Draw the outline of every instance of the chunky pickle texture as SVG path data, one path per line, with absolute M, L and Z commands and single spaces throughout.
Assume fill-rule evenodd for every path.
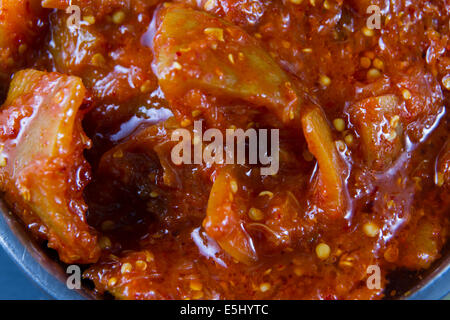
M 0 111 L 0 188 L 9 207 L 44 244 L 56 249 L 62 262 L 88 264 L 83 275 L 95 285 L 94 293 L 121 299 L 373 299 L 401 296 L 410 288 L 393 288 L 390 277 L 407 270 L 418 274 L 438 263 L 449 238 L 450 146 L 448 132 L 450 88 L 449 13 L 446 1 L 399 0 L 387 7 L 384 0 L 345 1 L 185 0 L 0 0 L 0 93 L 3 105 Z M 203 134 L 209 129 L 279 130 L 279 169 L 276 175 L 262 176 L 259 164 L 202 163 L 177 165 L 170 156 L 178 142 L 170 138 L 177 129 L 188 130 L 191 146 L 207 150 L 207 142 L 194 136 L 200 121 Z M 367 8 L 370 4 L 384 9 L 381 29 L 367 29 Z M 368 267 L 375 265 L 381 268 L 381 288 L 368 289 Z M 72 5 L 81 7 L 80 28 L 74 28 L 67 8 Z
M 69 263 L 92 263 L 98 259 L 100 252 L 94 230 L 87 225 L 85 217 L 86 206 L 82 197 L 82 191 L 90 176 L 89 167 L 83 156 L 83 150 L 91 143 L 82 130 L 81 123 L 83 111 L 79 110 L 84 98 L 85 90 L 80 79 L 55 73 L 47 73 L 29 69 L 17 73 L 12 80 L 6 102 L 2 107 L 0 117 L 2 156 L 3 165 L 0 170 L 1 188 L 8 202 L 19 214 L 27 224 L 39 224 L 38 231 L 49 241 L 48 246 L 57 250 L 62 261 Z

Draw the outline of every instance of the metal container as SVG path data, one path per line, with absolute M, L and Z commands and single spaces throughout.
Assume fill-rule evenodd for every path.
M 48 251 L 39 246 L 26 230 L 17 217 L 11 213 L 4 203 L 0 199 L 0 244 L 12 258 L 30 278 L 46 292 L 55 299 L 68 300 L 94 299 L 96 298 L 88 289 L 74 290 L 70 290 L 66 285 L 67 274 L 65 266 L 57 261 L 56 257 L 51 258 Z M 409 293 L 395 297 L 398 299 L 425 299 L 430 300 L 441 299 L 450 293 L 450 253 L 446 249 L 447 254 L 433 265 L 433 267 L 426 271 L 423 275 L 422 279 L 413 278 L 408 281 L 403 281 L 400 288 L 396 288 L 400 293 L 407 292 Z

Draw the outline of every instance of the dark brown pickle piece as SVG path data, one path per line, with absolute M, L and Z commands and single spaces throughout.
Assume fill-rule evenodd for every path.
M 100 160 L 95 180 L 89 188 L 88 196 L 90 208 L 90 218 L 95 226 L 100 225 L 105 219 L 112 220 L 117 226 L 116 231 L 110 235 L 124 231 L 118 230 L 132 226 L 135 230 L 136 238 L 148 234 L 169 232 L 176 233 L 192 225 L 199 225 L 204 216 L 204 210 L 211 185 L 209 178 L 211 169 L 205 167 L 185 164 L 176 166 L 171 160 L 171 151 L 177 142 L 171 140 L 171 133 L 179 126 L 173 117 L 166 121 L 146 128 L 105 153 Z M 135 203 L 134 214 L 127 218 L 123 214 L 123 208 L 128 207 L 128 203 Z M 144 230 L 137 231 L 136 221 L 147 221 Z M 100 187 L 107 192 L 108 196 L 97 197 L 96 193 Z M 95 210 L 98 208 L 112 207 L 112 210 Z
M 17 73 L 12 80 L 8 96 L 0 114 L 0 140 L 1 148 L 0 189 L 5 192 L 5 199 L 18 215 L 42 237 L 49 241 L 48 246 L 57 250 L 62 261 L 68 263 L 91 263 L 96 261 L 100 254 L 95 231 L 88 226 L 85 219 L 86 206 L 81 193 L 90 179 L 90 168 L 83 156 L 83 150 L 90 146 L 90 140 L 85 136 L 81 124 L 84 112 L 78 110 L 84 101 L 85 91 L 81 79 L 55 73 L 42 72 L 29 69 Z

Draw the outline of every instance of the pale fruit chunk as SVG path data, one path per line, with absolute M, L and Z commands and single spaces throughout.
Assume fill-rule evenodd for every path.
M 290 123 L 298 116 L 300 104 L 296 93 L 289 79 L 268 53 L 261 48 L 256 41 L 240 28 L 209 14 L 180 6 L 170 6 L 161 12 L 161 21 L 154 39 L 154 46 L 156 61 L 156 71 L 161 86 L 168 99 L 177 107 L 182 108 L 184 101 L 183 97 L 190 89 L 199 89 L 211 95 L 244 100 L 260 107 L 266 107 L 285 123 Z
M 236 198 L 239 196 L 234 194 L 232 188 L 232 181 L 236 181 L 230 169 L 224 168 L 216 178 L 213 185 L 207 207 L 207 216 L 203 223 L 205 229 L 209 236 L 216 240 L 222 249 L 235 259 L 244 264 L 250 264 L 256 262 L 258 258 L 252 239 L 245 229 L 244 224 L 237 210 Z
M 59 253 L 61 260 L 67 263 L 92 263 L 98 259 L 100 253 L 95 232 L 86 224 L 85 213 L 87 208 L 83 200 L 82 191 L 90 178 L 89 167 L 83 156 L 83 150 L 91 143 L 83 131 L 81 124 L 83 112 L 78 110 L 84 101 L 85 89 L 80 79 L 55 73 L 49 73 L 32 70 L 25 70 L 17 73 L 12 80 L 8 96 L 0 114 L 0 142 L 2 153 L 3 165 L 0 169 L 0 189 L 5 192 L 5 199 L 29 226 L 39 225 L 37 233 L 49 241 L 49 247 L 56 249 Z
M 314 193 L 318 196 L 321 206 L 325 208 L 328 212 L 338 216 L 343 214 L 346 207 L 346 190 L 344 180 L 345 171 L 347 169 L 343 160 L 337 150 L 336 145 L 332 137 L 331 130 L 323 112 L 317 107 L 310 107 L 302 115 L 302 122 L 303 130 L 308 146 L 309 150 L 316 158 L 319 166 L 319 170 L 316 182 L 314 186 Z

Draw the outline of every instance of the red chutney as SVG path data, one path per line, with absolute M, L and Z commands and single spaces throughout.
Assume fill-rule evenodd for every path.
M 0 117 L 2 150 L 0 184 L 10 205 L 38 237 L 48 240 L 64 262 L 78 262 L 88 265 L 84 277 L 94 282 L 96 294 L 109 293 L 119 299 L 377 299 L 391 295 L 386 289 L 390 273 L 425 270 L 440 258 L 449 236 L 450 149 L 447 105 L 450 97 L 449 4 L 445 1 L 320 0 L 310 1 L 211 0 L 166 2 L 154 0 L 72 0 L 81 7 L 82 20 L 78 31 L 67 26 L 66 0 L 46 0 L 36 15 L 43 21 L 34 27 L 46 29 L 44 45 L 38 46 L 26 37 L 15 43 L 28 45 L 16 67 L 0 68 L 7 75 L 25 66 L 50 72 L 49 81 L 82 81 L 85 99 L 72 106 L 83 126 L 75 125 L 74 131 L 58 129 L 61 137 L 74 137 L 64 145 L 68 149 L 28 154 L 26 175 L 12 175 L 9 161 L 18 155 L 13 139 L 38 128 L 12 119 L 18 115 L 23 119 L 68 108 L 56 90 L 44 93 L 42 83 L 12 96 L 11 89 Z M 181 127 L 193 132 L 195 120 L 202 120 L 203 129 L 256 128 L 280 129 L 279 171 L 276 175 L 262 176 L 258 165 L 234 165 L 210 164 L 176 165 L 171 161 L 172 133 Z M 371 4 L 380 7 L 380 29 L 367 28 L 367 9 Z M 380 288 L 368 287 L 369 266 L 380 267 Z M 65 169 L 66 175 L 53 177 L 55 158 Z M 16 187 L 24 176 L 28 180 L 31 195 Z M 29 98 L 32 94 L 59 102 L 43 104 Z M 47 184 L 65 187 L 43 189 L 38 181 L 45 175 Z M 60 199 L 54 203 L 43 203 L 43 195 Z M 48 135 L 46 145 L 60 141 Z M 63 97 L 71 93 L 61 89 Z

